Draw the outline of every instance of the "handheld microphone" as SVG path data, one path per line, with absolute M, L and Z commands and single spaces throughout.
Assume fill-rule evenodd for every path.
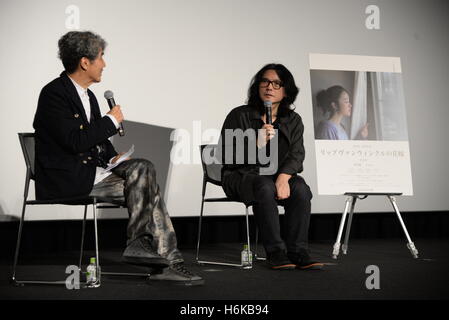
M 272 124 L 272 102 L 270 101 L 264 101 L 265 112 L 266 116 L 266 123 L 268 124 Z
M 108 103 L 110 109 L 117 105 L 116 104 L 113 96 L 114 96 L 113 92 L 109 90 L 108 90 L 104 92 L 104 96 Z M 124 136 L 125 134 L 123 126 L 123 122 L 119 124 L 118 132 L 120 136 Z

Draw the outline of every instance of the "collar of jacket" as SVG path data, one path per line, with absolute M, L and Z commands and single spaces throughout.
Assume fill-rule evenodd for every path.
M 83 105 L 76 89 L 66 72 L 67 71 L 63 71 L 60 75 L 60 77 L 65 88 L 69 96 L 72 101 L 76 106 L 78 110 L 78 112 L 82 117 L 85 123 L 88 123 L 88 121 Z M 92 109 L 92 104 L 91 97 L 92 93 L 89 89 L 87 90 L 91 103 L 91 107 Z
M 250 119 L 253 120 L 261 120 L 261 115 L 257 109 L 253 107 L 250 113 Z M 283 114 L 278 118 L 278 122 L 280 123 L 284 123 L 288 122 L 288 118 L 289 118 L 288 114 Z

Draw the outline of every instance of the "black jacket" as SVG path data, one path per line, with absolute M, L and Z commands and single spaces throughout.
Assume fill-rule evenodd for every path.
M 60 77 L 47 84 L 41 91 L 33 124 L 36 139 L 35 154 L 35 186 L 37 199 L 46 199 L 76 196 L 89 194 L 93 186 L 97 165 L 106 163 L 117 154 L 108 138 L 117 133 L 113 121 L 108 117 L 101 117 L 99 106 L 94 94 L 88 89 L 91 108 L 91 123 L 88 122 L 81 100 L 74 85 L 64 71 Z
M 305 153 L 303 142 L 303 134 L 304 128 L 301 117 L 295 111 L 291 111 L 279 116 L 277 131 L 283 136 L 278 139 L 285 139 L 286 143 L 286 153 L 279 155 L 279 160 L 277 174 L 284 173 L 294 175 L 303 171 L 303 164 Z M 232 171 L 237 170 L 242 173 L 253 172 L 261 166 L 256 160 L 256 164 L 250 164 L 246 163 L 242 164 L 229 163 L 225 163 L 226 151 L 229 147 L 229 141 L 226 142 L 224 138 L 226 129 L 242 129 L 243 132 L 249 129 L 253 129 L 257 132 L 264 124 L 261 119 L 261 115 L 256 108 L 248 105 L 244 105 L 233 109 L 228 115 L 225 120 L 221 132 L 221 138 L 219 143 L 222 147 L 223 154 L 221 155 L 223 163 L 223 171 Z M 256 141 L 250 141 L 250 143 L 256 143 Z M 245 150 L 249 146 L 246 143 Z M 234 151 L 234 159 L 236 153 Z M 233 148 L 235 148 L 235 141 L 234 144 Z M 245 156 L 245 161 L 248 159 Z
M 261 174 L 260 168 L 266 166 L 257 156 L 255 160 L 248 152 L 249 147 L 255 151 L 257 135 L 254 140 L 248 139 L 243 148 L 245 154 L 243 157 L 243 163 L 235 161 L 237 156 L 242 156 L 237 150 L 235 141 L 226 139 L 225 129 L 241 129 L 243 132 L 249 129 L 253 129 L 257 132 L 263 125 L 260 112 L 254 107 L 246 105 L 235 108 L 231 111 L 226 118 L 223 125 L 219 142 L 218 157 L 223 165 L 222 170 L 222 185 L 227 197 L 248 203 L 254 202 L 253 185 L 253 181 L 257 175 Z M 269 174 L 275 176 L 281 173 L 292 175 L 302 172 L 305 153 L 303 145 L 303 134 L 304 128 L 301 117 L 295 111 L 289 111 L 279 115 L 274 127 L 278 129 L 278 142 L 279 150 L 277 171 Z M 234 150 L 230 157 L 229 150 Z M 262 150 L 262 154 L 265 154 L 266 150 Z

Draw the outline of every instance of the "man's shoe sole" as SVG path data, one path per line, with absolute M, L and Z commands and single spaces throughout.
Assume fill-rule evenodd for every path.
M 276 270 L 291 270 L 296 268 L 296 265 L 294 264 L 284 264 L 286 265 L 274 266 L 270 266 L 271 269 Z
M 129 264 L 141 266 L 158 267 L 167 267 L 169 264 L 168 260 L 167 260 L 163 258 L 150 258 L 130 257 L 122 256 L 122 262 Z
M 298 265 L 297 268 L 303 270 L 322 270 L 324 266 L 324 264 L 322 263 L 313 263 L 308 265 L 302 266 Z
M 187 286 L 199 286 L 204 285 L 205 281 L 204 279 L 194 280 L 180 280 L 164 279 L 152 278 L 151 274 L 150 276 L 147 281 L 147 282 L 156 281 L 161 281 L 170 284 L 174 285 Z

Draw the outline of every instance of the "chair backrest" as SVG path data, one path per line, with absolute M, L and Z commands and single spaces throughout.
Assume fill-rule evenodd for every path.
M 18 133 L 19 138 L 21 146 L 27 168 L 27 173 L 29 174 L 29 178 L 34 180 L 35 174 L 34 166 L 35 154 L 35 134 L 33 133 Z
M 201 159 L 202 167 L 203 169 L 204 181 L 212 183 L 218 186 L 221 186 L 221 174 L 222 164 L 215 158 L 217 151 L 218 145 L 209 145 L 200 145 Z M 211 161 L 213 159 L 216 161 Z

